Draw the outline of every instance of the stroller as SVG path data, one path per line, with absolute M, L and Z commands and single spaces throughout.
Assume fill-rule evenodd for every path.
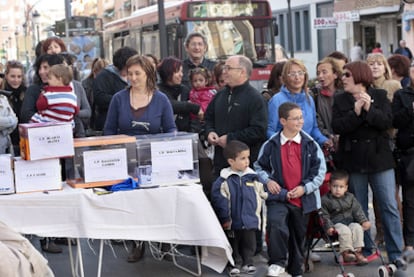
M 345 263 L 340 255 L 338 247 L 339 245 L 337 233 L 331 236 L 327 232 L 324 227 L 325 226 L 321 211 L 316 211 L 310 214 L 307 228 L 305 244 L 306 255 L 305 256 L 305 272 L 312 272 L 314 266 L 310 258 L 311 249 L 315 252 L 328 252 L 332 251 L 334 254 L 335 262 L 339 265 L 341 272 L 337 277 L 354 277 L 355 275 L 349 272 L 347 273 L 344 266 L 357 264 L 354 262 Z M 375 245 L 375 252 L 366 258 L 370 262 L 380 258 L 381 260 L 381 265 L 378 269 L 379 276 L 383 277 L 394 276 L 397 271 L 397 267 L 393 264 L 386 264 L 379 248 Z M 328 172 L 320 189 L 320 194 L 322 196 L 329 192 L 329 184 L 331 173 Z M 327 150 L 324 149 L 325 155 L 331 169 L 335 169 L 332 158 Z M 326 243 L 325 248 L 316 250 L 315 248 L 322 238 Z M 375 244 L 370 236 L 369 237 L 373 245 Z

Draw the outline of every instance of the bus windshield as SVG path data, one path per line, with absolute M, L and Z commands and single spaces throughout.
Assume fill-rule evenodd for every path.
M 209 47 L 206 55 L 211 59 L 225 59 L 230 56 L 238 54 L 248 56 L 253 62 L 268 61 L 271 59 L 271 34 L 272 36 L 271 23 L 269 20 L 260 19 L 254 20 L 232 20 L 220 20 L 198 21 L 189 21 L 185 22 L 188 33 L 195 31 L 203 34 L 207 39 Z

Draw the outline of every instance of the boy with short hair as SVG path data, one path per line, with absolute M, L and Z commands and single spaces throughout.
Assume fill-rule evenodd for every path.
M 48 74 L 48 84 L 39 96 L 36 103 L 37 112 L 31 117 L 31 122 L 70 122 L 74 128 L 75 125 L 74 120 L 74 116 L 79 112 L 79 108 L 77 104 L 77 97 L 69 83 L 72 81 L 73 77 L 72 69 L 63 64 L 58 64 L 50 67 Z
M 321 208 L 324 225 L 328 235 L 333 235 L 335 231 L 338 233 L 339 243 L 344 262 L 352 262 L 356 261 L 358 265 L 364 265 L 368 263 L 368 259 L 363 256 L 361 250 L 364 245 L 364 231 L 369 229 L 371 225 L 364 213 L 360 204 L 354 196 L 354 195 L 348 192 L 348 186 L 349 174 L 343 170 L 338 170 L 333 172 L 332 172 L 329 185 L 330 191 L 322 197 L 322 208 Z
M 256 231 L 261 227 L 261 219 L 260 214 L 262 206 L 262 202 L 261 198 L 266 199 L 270 196 L 264 189 L 263 184 L 259 182 L 256 173 L 249 166 L 249 162 L 250 151 L 248 146 L 243 142 L 236 140 L 231 140 L 223 150 L 223 154 L 230 166 L 221 170 L 220 175 L 213 184 L 211 196 L 211 202 L 220 222 L 227 233 L 228 237 L 233 249 L 233 257 L 235 261 L 235 266 L 229 268 L 229 272 L 230 276 L 238 276 L 241 273 L 255 274 L 256 268 L 253 264 L 253 258 L 256 248 Z
M 268 190 L 276 199 L 270 198 L 266 201 L 267 209 L 267 226 L 269 242 L 268 247 L 269 261 L 268 276 L 279 276 L 286 271 L 293 276 L 302 276 L 303 272 L 305 236 L 309 213 L 320 208 L 320 197 L 319 188 L 323 182 L 326 171 L 326 165 L 323 153 L 318 144 L 302 129 L 304 122 L 301 108 L 295 103 L 287 102 L 280 105 L 278 112 L 282 130 L 271 137 L 261 148 L 258 159 L 254 165 L 260 181 L 267 185 Z

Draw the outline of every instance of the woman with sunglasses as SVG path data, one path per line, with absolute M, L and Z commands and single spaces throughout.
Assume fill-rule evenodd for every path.
M 301 60 L 291 58 L 287 61 L 283 68 L 282 77 L 283 84 L 279 93 L 275 94 L 270 100 L 268 104 L 268 120 L 267 137 L 269 138 L 282 129 L 281 123 L 279 122 L 278 109 L 280 105 L 286 102 L 292 102 L 298 104 L 302 110 L 304 123 L 303 130 L 313 137 L 320 145 L 326 145 L 330 147 L 333 145 L 331 140 L 324 136 L 319 129 L 316 118 L 316 111 L 314 102 L 307 89 L 308 76 L 307 69 Z
M 378 202 L 381 203 L 380 210 L 384 232 L 385 245 L 389 260 L 399 268 L 405 268 L 407 263 L 401 258 L 403 245 L 402 231 L 399 212 L 395 195 L 395 182 L 394 171 L 395 163 L 389 142 L 390 138 L 388 131 L 392 126 L 392 116 L 391 105 L 385 90 L 372 88 L 372 84 L 374 80 L 372 72 L 367 62 L 355 61 L 345 65 L 342 79 L 344 86 L 344 92 L 335 95 L 334 99 L 332 125 L 334 132 L 340 135 L 338 148 L 336 166 L 346 170 L 350 173 L 349 189 L 361 204 L 366 216 L 368 216 L 368 186 L 369 184 Z M 366 256 L 372 254 L 373 245 L 366 231 L 364 254 Z

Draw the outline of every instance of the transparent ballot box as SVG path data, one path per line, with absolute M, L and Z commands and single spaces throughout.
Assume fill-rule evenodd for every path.
M 101 136 L 81 138 L 74 139 L 75 154 L 73 158 L 66 159 L 66 182 L 73 187 L 80 188 L 109 186 L 123 181 L 129 177 L 137 178 L 136 169 L 137 165 L 136 152 L 136 139 L 134 136 L 120 135 L 114 135 L 110 136 Z
M 199 176 L 198 145 L 198 134 L 182 132 L 170 133 L 151 135 L 136 136 L 137 152 L 137 174 L 141 187 L 159 186 L 195 183 L 200 181 Z

